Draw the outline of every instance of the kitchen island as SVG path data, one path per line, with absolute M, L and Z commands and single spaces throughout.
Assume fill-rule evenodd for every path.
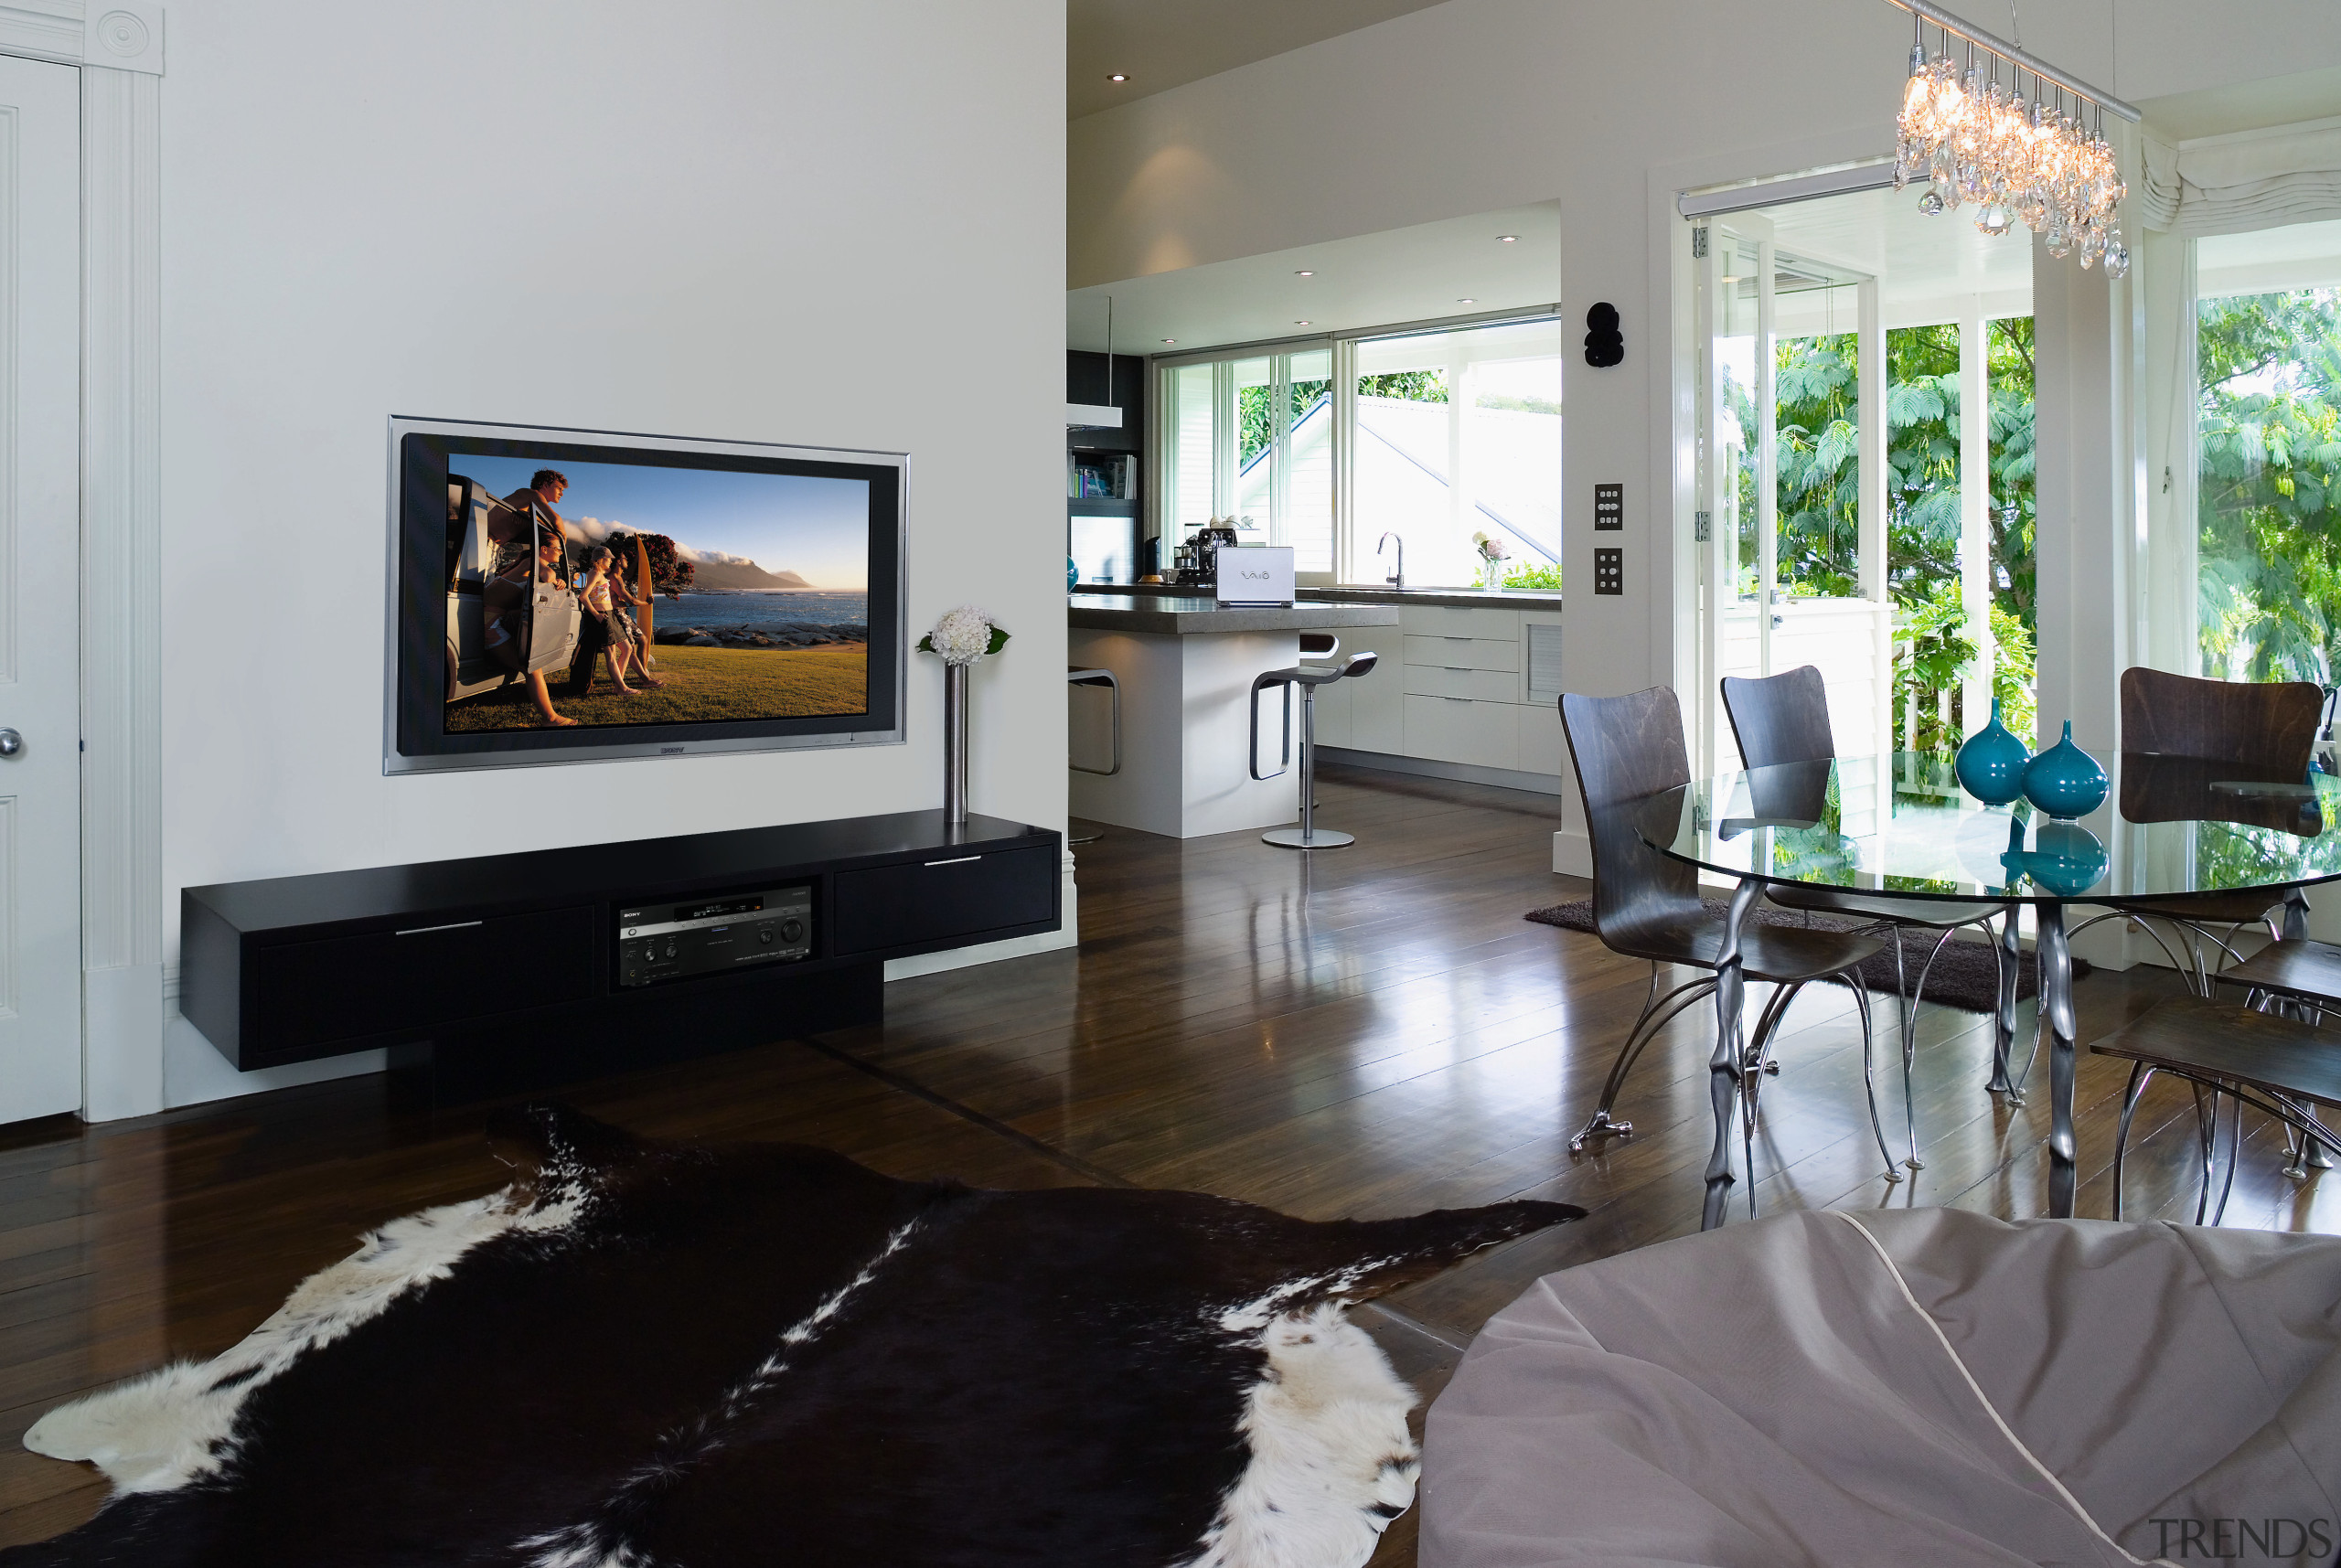
M 1222 607 L 1208 596 L 1075 592 L 1068 596 L 1069 661 L 1074 667 L 1112 670 L 1120 687 L 1124 724 L 1121 772 L 1110 776 L 1074 770 L 1071 776 L 1070 810 L 1074 816 L 1181 838 L 1277 826 L 1298 818 L 1297 765 L 1273 780 L 1254 781 L 1248 772 L 1252 685 L 1258 674 L 1299 663 L 1300 631 L 1398 624 L 1398 610 L 1389 605 L 1304 603 L 1291 607 Z M 1074 758 L 1100 766 L 1110 747 L 1104 694 L 1076 688 L 1071 742 Z M 1263 768 L 1275 767 L 1282 731 L 1275 694 L 1263 694 L 1260 705 Z M 1397 677 L 1399 671 L 1379 667 L 1363 680 Z

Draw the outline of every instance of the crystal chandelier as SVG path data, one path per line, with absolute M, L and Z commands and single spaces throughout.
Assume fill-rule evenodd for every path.
M 2048 254 L 2058 259 L 2078 252 L 2082 269 L 2102 261 L 2109 278 L 2123 277 L 2131 261 L 2118 226 L 2116 206 L 2127 190 L 2102 128 L 2106 107 L 2134 121 L 2130 107 L 2099 93 L 1922 1 L 1896 0 L 1913 11 L 1915 38 L 1898 128 L 1894 188 L 1923 184 L 1919 210 L 1933 216 L 1971 205 L 1978 231 L 1998 237 L 2017 223 L 2044 237 Z M 1926 37 L 1930 25 L 1941 47 L 1930 59 Z

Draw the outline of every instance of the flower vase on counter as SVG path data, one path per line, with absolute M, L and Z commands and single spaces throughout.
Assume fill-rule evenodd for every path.
M 1502 539 L 1481 531 L 1473 534 L 1473 543 L 1480 562 L 1480 588 L 1489 592 L 1502 592 L 1504 564 L 1510 558 L 1508 548 Z
M 2010 804 L 2025 793 L 2025 776 L 2030 755 L 2023 742 L 2002 724 L 2000 700 L 1994 696 L 1990 723 L 1967 739 L 1957 753 L 1955 770 L 1960 784 L 1971 795 L 1991 806 Z
M 1002 650 L 1010 635 L 982 611 L 973 606 L 963 606 L 946 613 L 917 644 L 918 650 L 937 655 L 945 660 L 945 772 L 944 811 L 947 826 L 963 827 L 967 819 L 968 740 L 967 695 L 969 667 L 978 660 Z

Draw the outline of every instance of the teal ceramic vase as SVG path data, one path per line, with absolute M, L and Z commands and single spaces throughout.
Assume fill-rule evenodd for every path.
M 1074 558 L 1069 555 L 1067 559 L 1067 584 L 1069 590 L 1078 586 L 1078 567 Z
M 1993 805 L 2008 804 L 2025 793 L 2026 770 L 2030 758 L 2026 746 L 2001 722 L 1999 700 L 1994 697 L 1990 724 L 1967 739 L 1958 752 L 1954 769 L 1962 787 L 1977 799 Z
M 2104 803 L 2109 786 L 2106 773 L 2099 763 L 2073 743 L 2070 720 L 2067 720 L 2059 744 L 2036 755 L 2023 772 L 2023 792 L 2033 805 L 2051 818 L 2068 820 L 2084 816 Z

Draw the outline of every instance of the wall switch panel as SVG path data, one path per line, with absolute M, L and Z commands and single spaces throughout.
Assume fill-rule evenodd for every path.
M 1600 548 L 1594 550 L 1595 583 L 1593 592 L 1598 595 L 1623 596 L 1623 583 L 1622 548 Z
M 1598 531 L 1621 531 L 1623 527 L 1622 484 L 1609 483 L 1595 485 L 1595 513 L 1594 528 Z

